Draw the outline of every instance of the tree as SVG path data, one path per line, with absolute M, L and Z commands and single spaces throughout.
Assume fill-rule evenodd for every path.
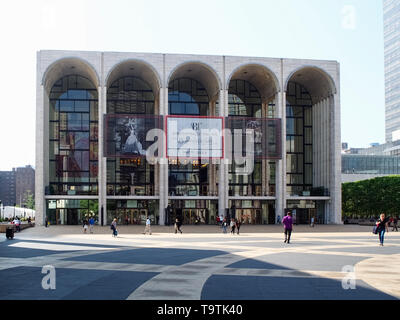
M 342 214 L 343 218 L 357 217 L 362 218 L 377 217 L 380 213 L 384 213 L 388 216 L 394 215 L 398 216 L 400 212 L 400 176 L 387 176 L 366 180 L 342 184 Z
M 27 190 L 25 194 L 26 203 L 25 201 L 26 207 L 29 209 L 33 209 L 34 211 L 35 207 L 35 204 L 34 197 L 30 190 Z

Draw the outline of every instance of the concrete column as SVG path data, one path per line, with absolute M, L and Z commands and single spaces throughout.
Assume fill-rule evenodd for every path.
M 336 94 L 330 97 L 330 110 L 331 118 L 330 131 L 331 133 L 330 138 L 331 144 L 330 155 L 332 160 L 330 176 L 330 184 L 331 206 L 331 219 L 332 223 L 338 224 L 342 224 L 342 204 L 341 181 L 341 138 L 340 115 L 340 95 L 339 90 Z
M 39 68 L 37 72 L 36 106 L 36 150 L 35 173 L 35 210 L 36 208 L 35 217 L 35 223 L 40 226 L 44 225 L 46 213 L 45 193 L 44 176 L 44 125 L 45 127 L 44 118 L 44 101 L 45 91 L 43 85 L 40 85 L 41 82 Z
M 284 209 L 286 206 L 286 92 L 282 91 L 277 94 L 277 102 L 276 109 L 277 117 L 281 119 L 281 137 L 282 159 L 276 161 L 276 204 L 275 206 L 276 210 L 275 218 L 277 223 L 277 216 L 280 215 L 282 219 L 284 215 Z
M 99 119 L 98 130 L 98 185 L 99 192 L 98 194 L 99 208 L 99 221 L 101 225 L 107 225 L 107 158 L 105 157 L 104 144 L 103 142 L 105 138 L 104 135 L 104 121 L 103 117 L 107 112 L 107 87 L 98 86 L 98 115 Z
M 165 225 L 165 209 L 168 205 L 168 162 L 166 156 L 166 136 L 165 136 L 162 155 L 159 162 L 158 166 L 159 178 L 158 176 L 159 192 L 159 225 Z M 160 88 L 159 109 L 159 114 L 165 117 L 168 113 L 168 88 Z M 164 132 L 166 132 L 166 128 L 164 128 Z
M 218 189 L 218 216 L 225 216 L 225 209 L 228 208 L 228 193 L 229 185 L 227 180 L 228 178 L 228 166 L 225 161 L 226 159 L 226 155 L 224 160 L 222 159 L 219 166 Z M 228 90 L 220 90 L 219 97 L 220 106 L 219 111 L 219 116 L 225 118 L 228 114 Z M 225 145 L 224 147 L 225 151 L 226 149 Z

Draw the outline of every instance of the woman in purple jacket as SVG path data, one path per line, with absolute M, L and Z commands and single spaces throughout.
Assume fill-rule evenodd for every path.
M 285 217 L 283 218 L 282 222 L 284 226 L 285 239 L 284 242 L 289 244 L 290 243 L 290 239 L 293 227 L 293 224 L 292 213 L 289 211 Z

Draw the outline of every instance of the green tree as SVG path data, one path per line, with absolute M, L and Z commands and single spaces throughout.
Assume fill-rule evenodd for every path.
M 342 184 L 342 217 L 345 218 L 355 217 L 362 218 L 376 217 L 383 212 L 388 216 L 394 215 L 398 216 L 400 212 L 400 176 L 386 176 L 372 179 L 349 183 Z
M 30 190 L 27 190 L 25 194 L 25 197 L 24 197 L 26 200 L 25 204 L 28 209 L 33 209 L 34 211 L 35 207 L 35 202 L 34 197 Z

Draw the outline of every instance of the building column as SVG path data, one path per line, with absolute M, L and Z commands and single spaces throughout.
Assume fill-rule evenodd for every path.
M 158 167 L 159 165 L 159 181 L 158 179 L 159 187 L 159 225 L 165 225 L 165 209 L 168 205 L 168 160 L 166 157 L 166 138 L 166 128 L 164 128 L 164 137 L 163 148 L 162 152 L 160 152 L 162 156 L 160 157 Z M 168 87 L 166 88 L 160 88 L 159 97 L 159 115 L 165 117 L 168 113 Z
M 275 218 L 277 224 L 277 219 L 278 215 L 283 218 L 284 214 L 284 210 L 286 207 L 286 197 L 287 199 L 286 190 L 286 91 L 282 91 L 277 94 L 277 102 L 278 100 L 276 111 L 277 117 L 281 119 L 281 137 L 282 159 L 276 161 L 276 193 Z
M 99 225 L 107 225 L 107 158 L 105 157 L 104 142 L 106 138 L 104 135 L 104 116 L 107 112 L 107 87 L 103 87 L 99 86 L 98 91 L 99 102 L 98 111 L 99 122 L 98 129 L 98 181 L 99 192 L 98 197 L 99 207 Z
M 46 213 L 45 191 L 44 160 L 44 145 L 45 135 L 44 108 L 45 90 L 43 85 L 39 85 L 41 86 L 37 86 L 36 95 L 36 152 L 35 175 L 35 221 L 36 225 L 43 226 L 45 221 Z M 41 83 L 39 76 L 40 72 L 37 69 L 37 84 Z
M 330 139 L 331 149 L 330 156 L 331 160 L 330 183 L 330 192 L 331 202 L 330 206 L 331 216 L 331 222 L 335 224 L 342 224 L 342 202 L 341 179 L 341 139 L 340 110 L 340 93 L 338 92 L 329 98 L 329 105 L 331 118 L 330 125 Z
M 224 144 L 224 159 L 221 159 L 219 167 L 218 178 L 218 216 L 225 216 L 225 209 L 228 208 L 228 194 L 229 190 L 228 173 L 229 168 L 227 162 L 228 158 L 226 154 L 227 147 Z M 220 108 L 219 109 L 219 116 L 225 118 L 228 114 L 228 90 L 220 90 L 219 95 Z M 228 141 L 225 138 L 224 141 Z

